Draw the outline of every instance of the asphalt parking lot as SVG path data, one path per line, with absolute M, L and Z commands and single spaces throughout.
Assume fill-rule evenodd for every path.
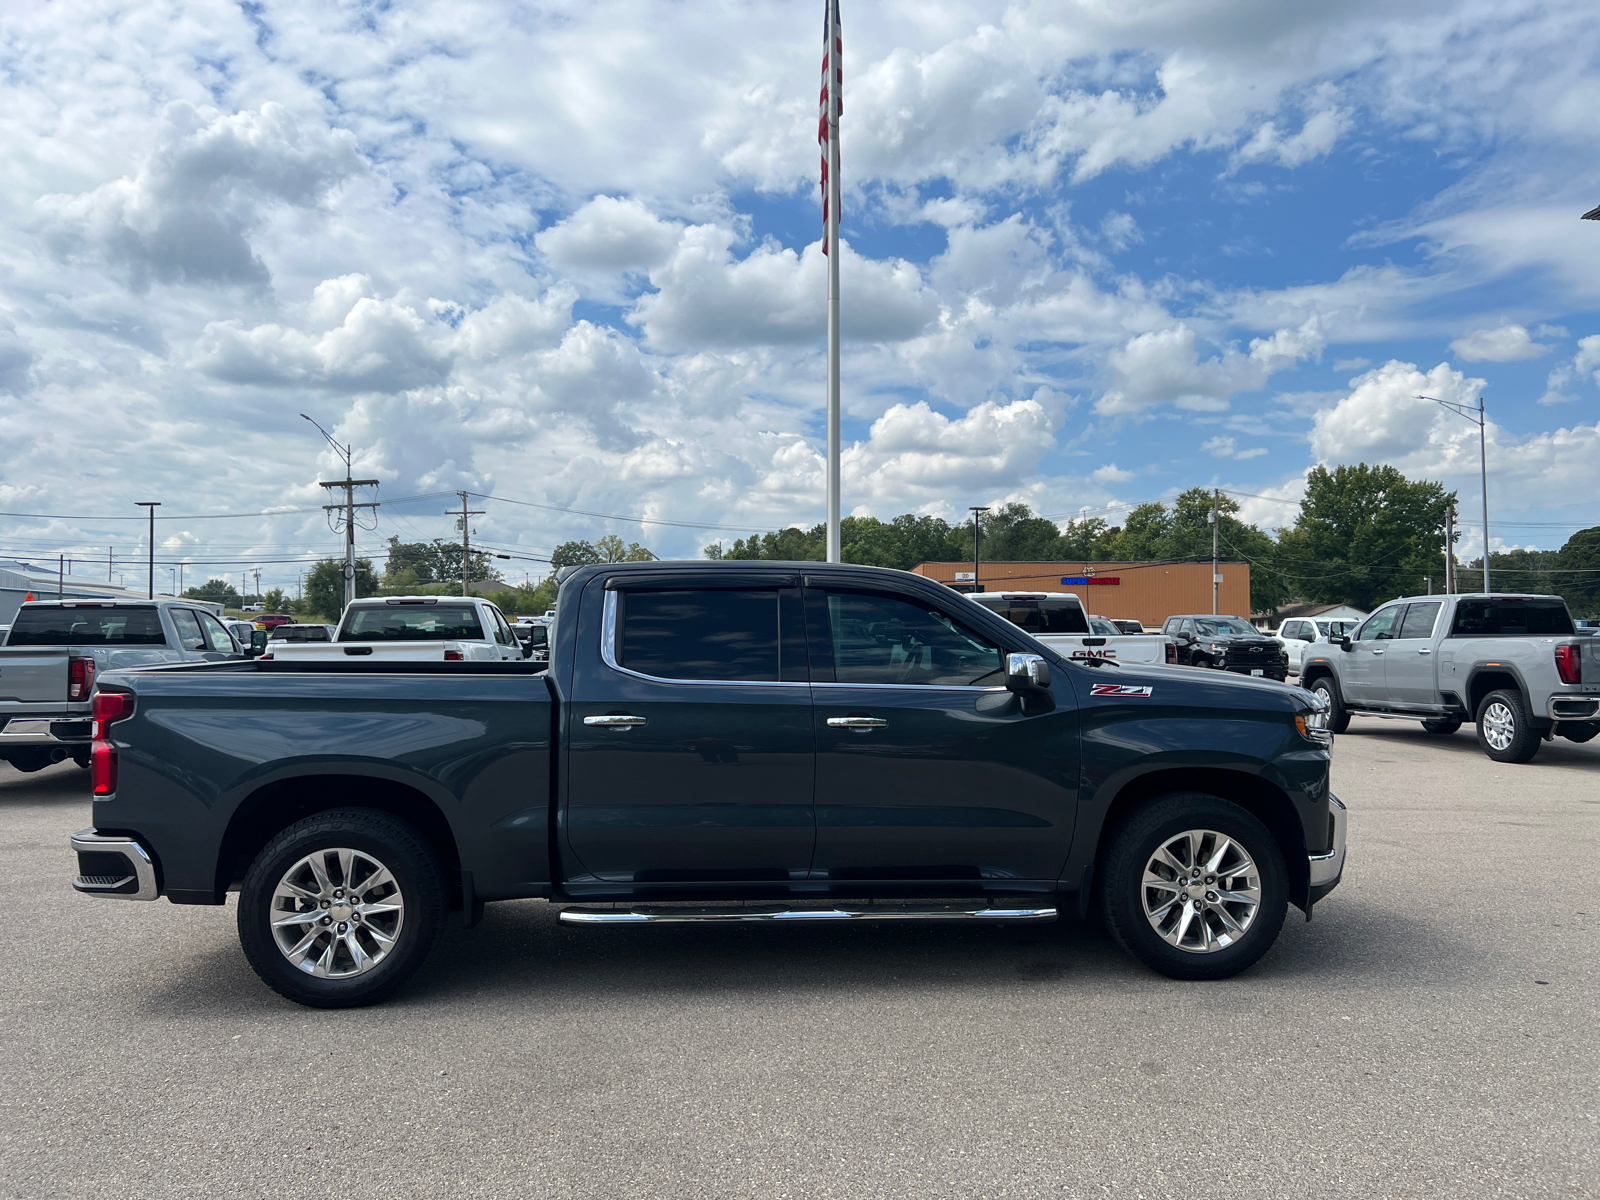
M 1211 985 L 1168 982 L 1125 960 L 1095 928 L 564 929 L 541 901 L 491 906 L 478 929 L 449 932 L 420 976 L 383 1008 L 323 1013 L 295 1007 L 261 986 L 240 955 L 229 910 L 90 901 L 72 893 L 66 835 L 87 822 L 86 774 L 69 765 L 26 777 L 0 763 L 5 973 L 0 982 L 0 1186 L 5 1196 L 542 1197 L 1271 1197 L 1600 1196 L 1600 744 L 1547 743 L 1533 765 L 1499 766 L 1478 752 L 1470 729 L 1436 740 L 1409 723 L 1357 719 L 1335 747 L 1335 788 L 1352 809 L 1347 879 L 1305 925 L 1294 909 L 1276 948 L 1247 975 Z

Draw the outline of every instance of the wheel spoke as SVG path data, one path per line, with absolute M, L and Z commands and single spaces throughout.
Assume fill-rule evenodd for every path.
M 1153 930 L 1164 941 L 1188 953 L 1211 954 L 1237 943 L 1249 930 L 1262 905 L 1261 879 L 1248 849 L 1231 836 L 1215 830 L 1193 829 L 1169 837 L 1152 850 L 1139 883 L 1141 904 Z M 1197 866 L 1213 879 L 1208 892 L 1214 901 L 1183 896 L 1185 887 L 1198 882 L 1193 873 Z M 1177 878 L 1166 878 L 1169 871 Z
M 296 968 L 319 978 L 345 978 L 364 974 L 380 964 L 397 945 L 405 917 L 405 902 L 397 881 L 386 866 L 366 852 L 344 847 L 322 846 L 293 864 L 278 882 L 266 923 L 281 953 Z M 343 932 L 322 923 L 330 915 L 322 906 L 332 899 L 336 906 L 349 905 L 354 914 Z M 378 888 L 388 893 L 370 904 L 355 904 L 357 885 L 363 894 Z M 312 891 L 298 881 L 309 877 L 321 891 Z M 339 899 L 330 895 L 338 886 L 347 894 Z M 370 872 L 356 884 L 361 871 Z M 386 928 L 374 927 L 374 919 Z

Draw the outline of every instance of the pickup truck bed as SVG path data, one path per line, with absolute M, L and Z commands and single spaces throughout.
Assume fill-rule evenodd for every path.
M 1241 971 L 1269 948 L 1290 902 L 1307 911 L 1339 882 L 1344 862 L 1344 809 L 1328 790 L 1329 741 L 1314 697 L 1261 680 L 1071 661 L 927 579 L 871 568 L 739 562 L 622 564 L 578 569 L 563 581 L 548 671 L 530 663 L 257 662 L 117 673 L 101 678 L 96 707 L 93 826 L 74 837 L 82 893 L 216 905 L 237 887 L 244 951 L 265 982 L 302 1003 L 329 1006 L 374 1002 L 404 982 L 451 910 L 470 924 L 486 901 L 542 897 L 570 906 L 563 919 L 588 925 L 730 918 L 725 902 L 738 901 L 740 920 L 1036 920 L 1100 910 L 1132 954 L 1175 978 L 1209 978 Z

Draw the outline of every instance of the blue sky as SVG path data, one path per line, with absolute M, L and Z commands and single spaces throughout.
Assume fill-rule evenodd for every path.
M 668 556 L 691 555 L 712 538 L 821 519 L 824 295 L 815 135 L 820 12 L 793 3 L 259 3 L 90 3 L 21 7 L 0 20 L 0 511 L 0 555 L 143 555 L 133 500 L 163 499 L 157 554 L 187 571 L 292 583 L 306 557 L 338 549 L 317 507 L 335 461 L 301 411 L 355 446 L 357 473 L 380 478 L 385 505 L 361 546 L 454 534 L 444 510 L 458 488 L 493 496 L 476 527 L 521 576 L 561 541 L 617 533 Z M 1045 514 L 1107 516 L 1196 485 L 1227 487 L 1264 526 L 1289 520 L 1311 466 L 1382 460 L 1460 491 L 1470 555 L 1480 548 L 1477 430 L 1415 394 L 1488 405 L 1494 544 L 1551 547 L 1600 518 L 1600 225 L 1576 219 L 1599 201 L 1597 26 L 1582 3 L 1365 3 L 1313 7 L 1255 0 L 1016 3 L 845 2 L 845 509 L 885 517 L 1023 500 Z

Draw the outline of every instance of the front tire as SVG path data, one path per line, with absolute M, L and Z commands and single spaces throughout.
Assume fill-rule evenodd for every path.
M 437 937 L 447 909 L 443 869 L 434 850 L 412 827 L 389 815 L 369 809 L 343 809 L 315 814 L 281 831 L 259 852 L 244 878 L 238 908 L 239 937 L 247 959 L 262 980 L 284 997 L 314 1008 L 339 1008 L 373 1004 L 389 996 L 422 964 Z
M 1327 727 L 1333 734 L 1343 734 L 1349 729 L 1350 715 L 1344 705 L 1336 684 L 1331 676 L 1322 676 L 1313 682 L 1309 690 L 1321 698 L 1327 707 Z
M 1421 722 L 1422 729 L 1431 734 L 1441 736 L 1451 735 L 1458 731 L 1462 724 L 1462 719 L 1458 717 L 1450 717 L 1433 720 L 1425 720 Z
M 1126 951 L 1153 970 L 1176 980 L 1220 979 L 1232 976 L 1254 964 L 1273 944 L 1281 928 L 1287 907 L 1287 874 L 1281 850 L 1263 823 L 1239 806 L 1203 793 L 1181 792 L 1159 797 L 1129 815 L 1114 834 L 1106 860 L 1102 903 L 1108 927 Z
M 1507 763 L 1525 763 L 1533 758 L 1540 746 L 1540 736 L 1534 729 L 1521 694 L 1516 691 L 1503 689 L 1490 692 L 1480 703 L 1476 718 L 1477 740 L 1485 754 L 1495 761 Z

